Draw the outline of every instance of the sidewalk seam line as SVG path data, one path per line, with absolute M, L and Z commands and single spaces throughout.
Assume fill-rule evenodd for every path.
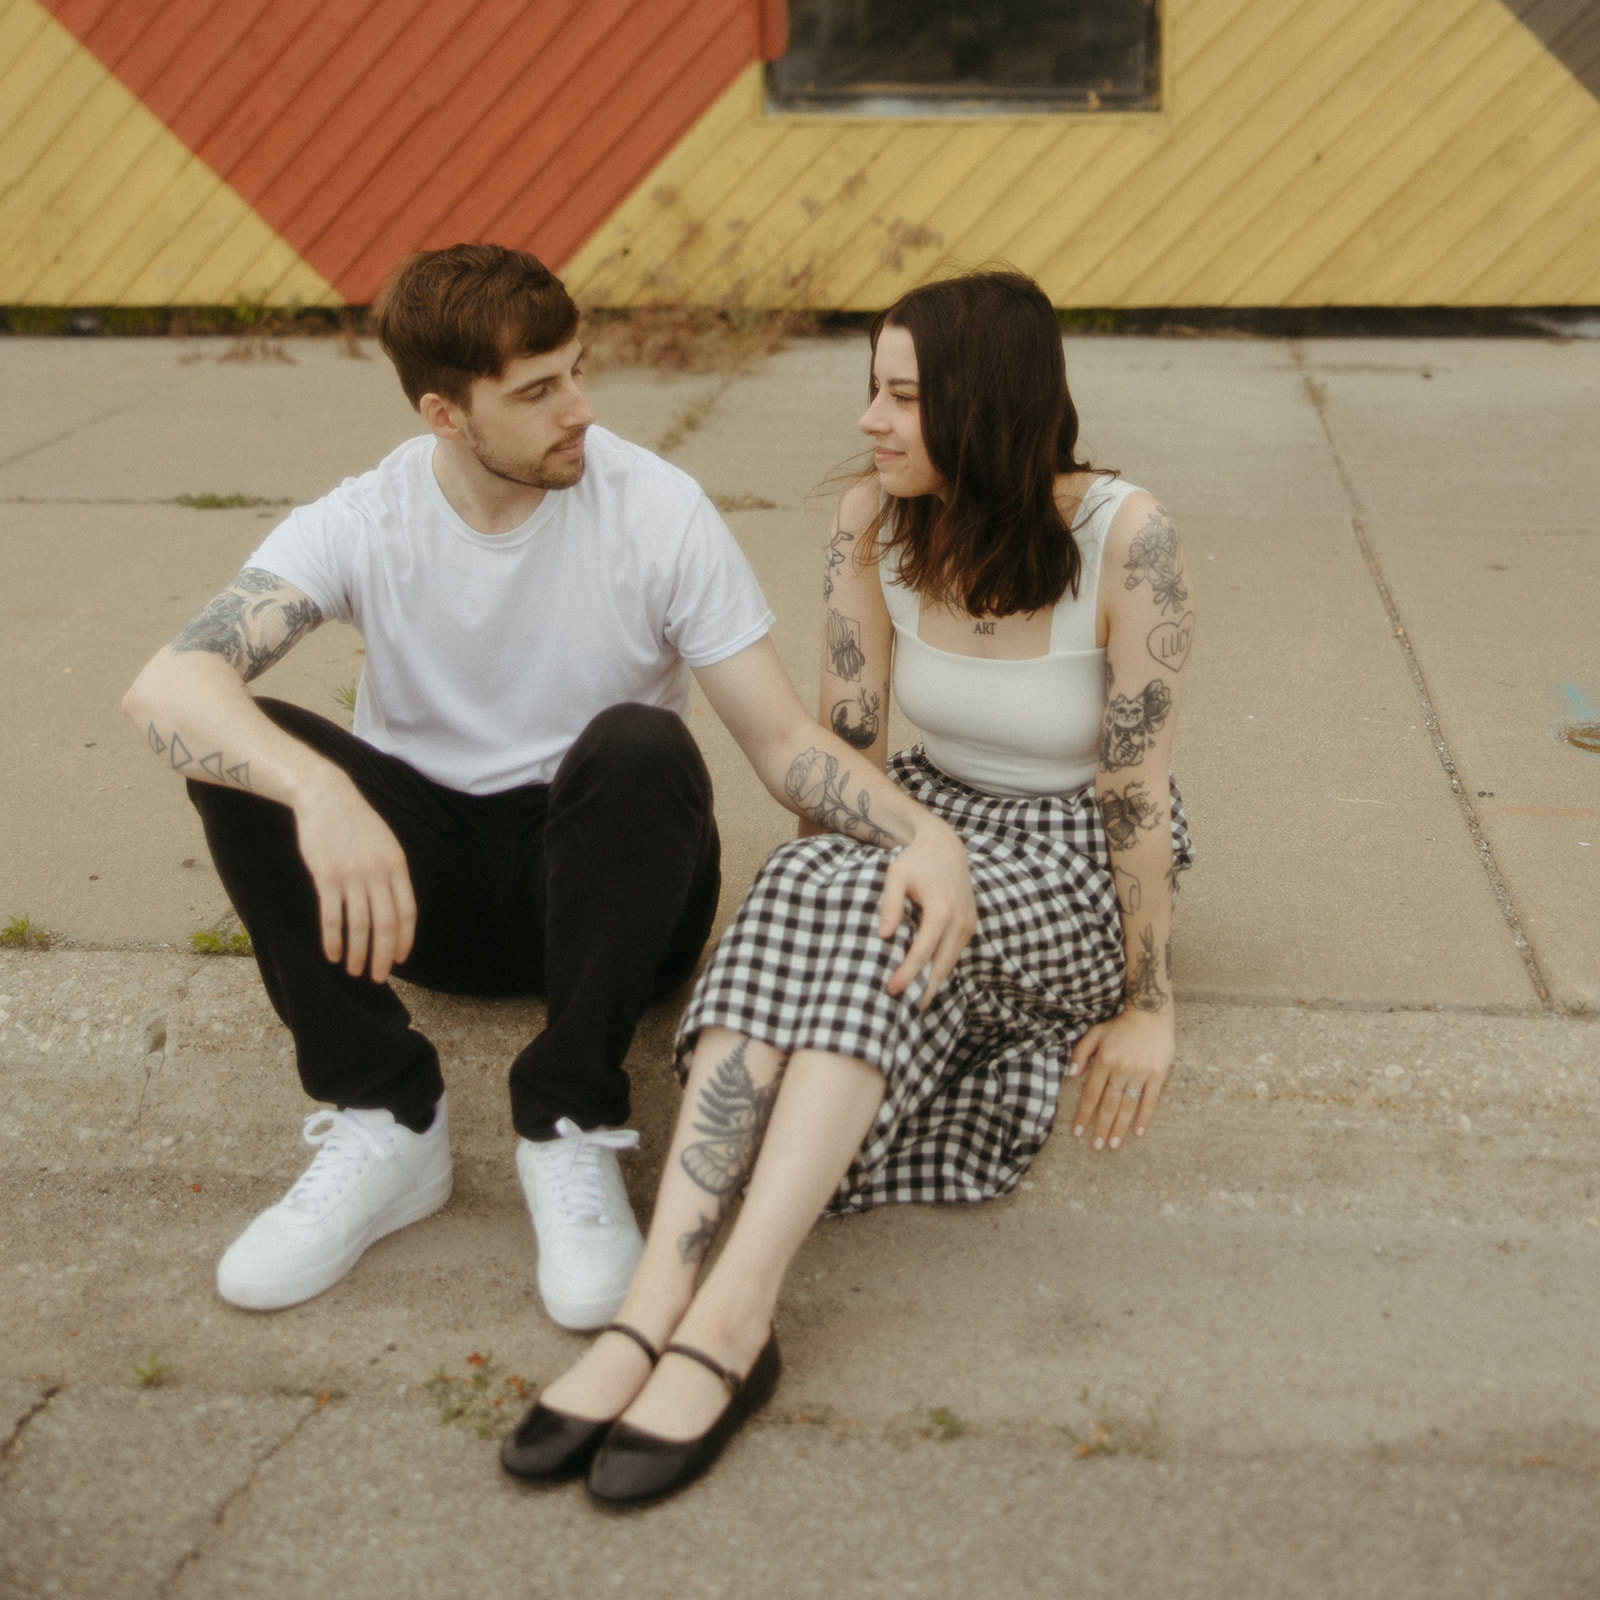
M 1428 732 L 1488 881 L 1541 1005 L 1548 1011 L 1559 1012 L 1522 923 L 1516 905 L 1460 776 L 1456 760 L 1443 735 L 1426 678 L 1367 531 L 1366 510 L 1336 442 L 1326 410 L 1324 389 L 1308 368 L 1301 340 L 1292 340 L 1289 345 L 1306 394 L 1316 414 L 1347 501 L 1351 529 L 1408 668 Z
M 263 1470 L 279 1453 L 296 1439 L 310 1420 L 318 1414 L 318 1408 L 314 1405 L 303 1412 L 292 1427 L 256 1461 L 242 1483 L 217 1506 L 208 1519 L 214 1531 L 212 1536 L 202 1538 L 182 1556 L 157 1591 L 158 1600 L 164 1600 L 173 1590 L 185 1570 L 212 1547 L 234 1505 L 253 1488 Z
M 13 1453 L 33 1420 L 50 1406 L 53 1400 L 67 1386 L 63 1383 L 47 1384 L 42 1396 L 15 1424 L 0 1451 L 0 1479 L 8 1474 L 9 1465 L 14 1459 Z

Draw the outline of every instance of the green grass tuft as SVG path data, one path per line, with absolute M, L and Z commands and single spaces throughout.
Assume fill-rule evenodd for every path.
M 144 1388 L 155 1388 L 163 1386 L 172 1371 L 153 1348 L 143 1363 L 136 1362 L 132 1364 L 133 1380 L 136 1386 Z
M 28 915 L 10 918 L 0 929 L 0 947 L 23 949 L 49 950 L 53 943 L 53 936 L 32 921 Z
M 491 1355 L 475 1353 L 466 1357 L 471 1376 L 458 1377 L 447 1373 L 442 1365 L 424 1385 L 433 1395 L 439 1406 L 441 1426 L 456 1424 L 471 1426 L 479 1438 L 500 1438 L 518 1423 L 523 1405 L 533 1396 L 529 1386 L 516 1374 L 501 1375 Z
M 240 493 L 221 494 L 206 492 L 195 494 L 184 493 L 176 496 L 173 503 L 193 509 L 236 509 L 266 506 L 270 507 L 289 506 L 295 504 L 291 498 L 268 498 Z
M 246 930 L 241 927 L 230 928 L 224 923 L 220 922 L 208 928 L 196 930 L 189 936 L 190 948 L 197 953 L 210 955 L 253 956 L 253 946 Z

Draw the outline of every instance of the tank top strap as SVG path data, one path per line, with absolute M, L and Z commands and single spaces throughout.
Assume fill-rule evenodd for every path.
M 1072 530 L 1079 547 L 1082 564 L 1077 596 L 1068 591 L 1057 604 L 1052 622 L 1050 652 L 1095 651 L 1098 592 L 1105 541 L 1118 509 L 1129 494 L 1137 492 L 1137 487 L 1118 477 L 1097 477 L 1082 497 Z

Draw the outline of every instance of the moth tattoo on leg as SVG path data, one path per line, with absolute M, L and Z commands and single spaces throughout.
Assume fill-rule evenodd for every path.
M 1183 582 L 1182 562 L 1176 532 L 1165 513 L 1159 510 L 1150 514 L 1142 530 L 1132 539 L 1124 566 L 1128 574 L 1124 587 L 1130 591 L 1146 580 L 1151 584 L 1157 605 L 1164 612 L 1182 613 L 1189 594 Z
M 1100 764 L 1102 770 L 1111 771 L 1138 765 L 1171 712 L 1173 692 L 1162 680 L 1151 680 L 1137 696 L 1111 695 L 1107 702 L 1102 729 Z
M 677 1240 L 680 1258 L 686 1265 L 704 1260 L 732 1198 L 748 1177 L 778 1094 L 782 1073 L 766 1086 L 757 1088 L 746 1065 L 749 1040 L 741 1038 L 703 1086 L 696 1105 L 693 1132 L 705 1136 L 683 1148 L 679 1162 L 693 1183 L 718 1201 L 713 1215 L 702 1214 L 700 1225 Z

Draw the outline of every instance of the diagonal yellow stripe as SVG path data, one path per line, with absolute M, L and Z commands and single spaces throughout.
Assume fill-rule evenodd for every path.
M 0 15 L 0 303 L 134 305 L 231 303 L 239 297 L 275 304 L 340 304 L 339 296 L 243 199 L 185 147 L 152 113 L 34 0 L 13 0 Z

